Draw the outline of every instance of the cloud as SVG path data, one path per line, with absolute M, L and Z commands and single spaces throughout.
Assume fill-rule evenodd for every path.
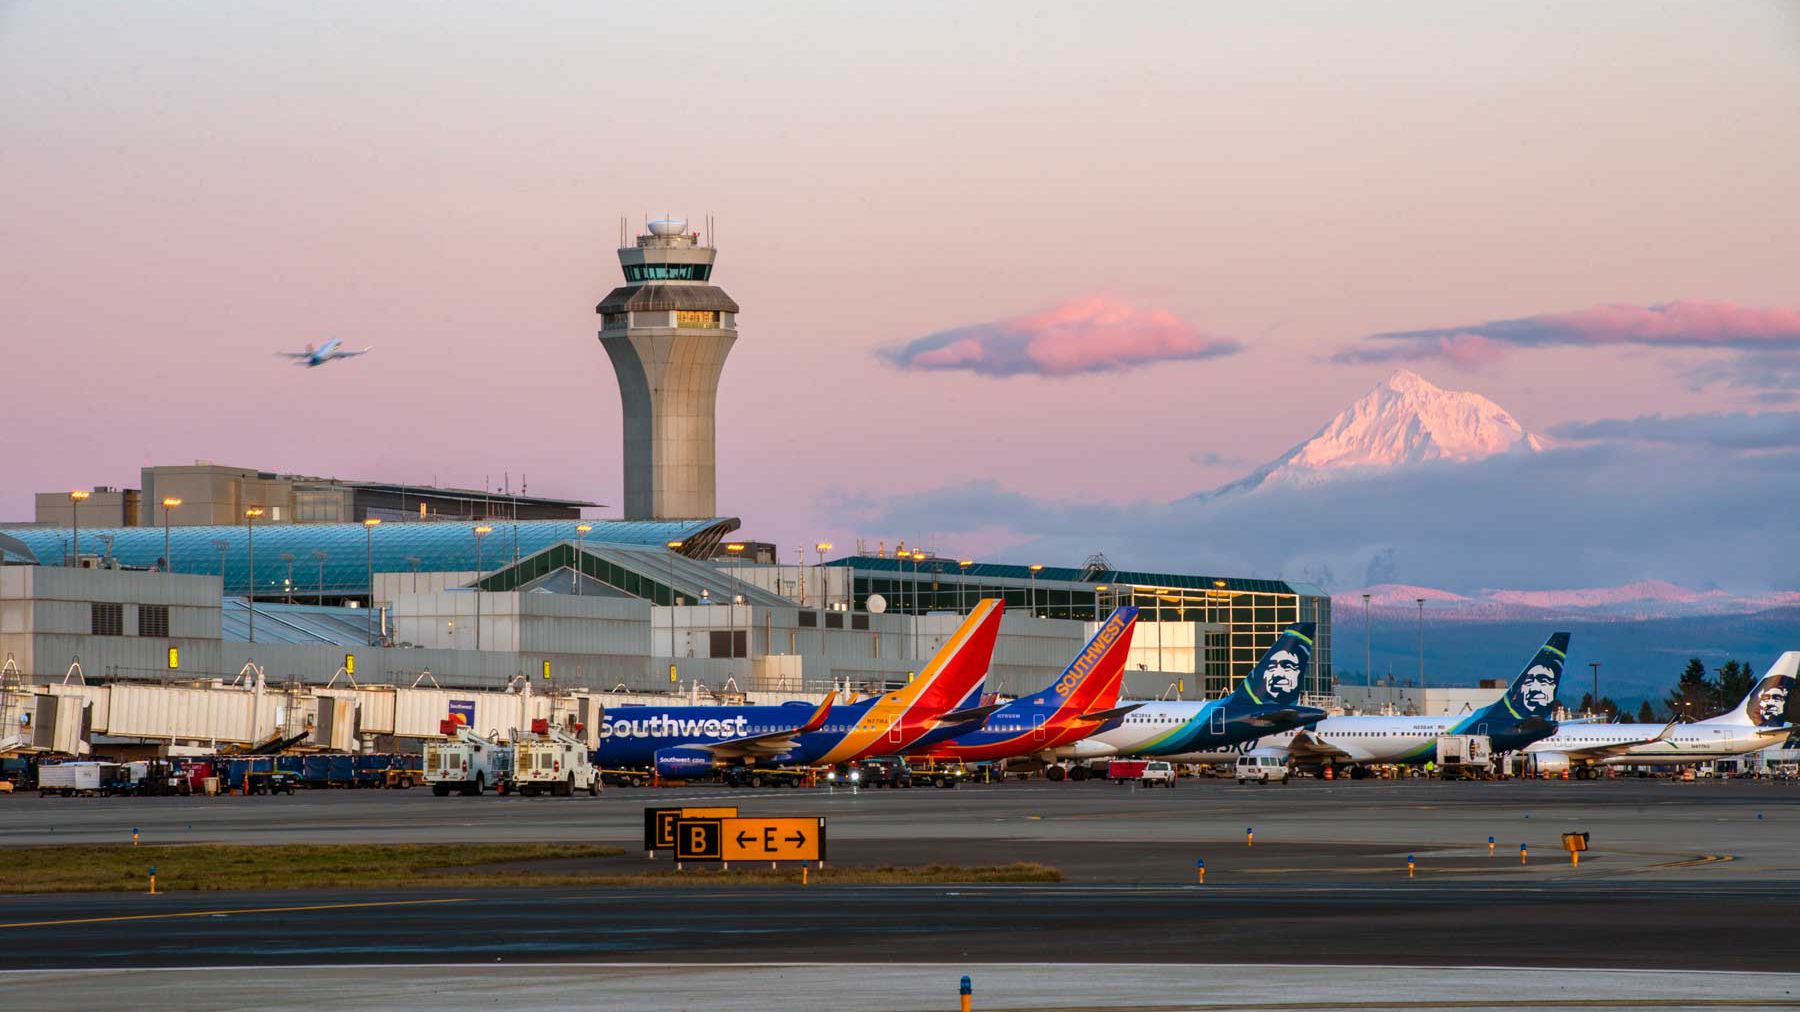
M 881 356 L 903 369 L 927 371 L 962 370 L 989 376 L 1035 375 L 1064 376 L 1126 369 L 1158 362 L 1205 359 L 1235 354 L 1244 349 L 1239 341 L 1205 334 L 1166 310 L 1145 310 L 1107 295 L 1094 295 L 1039 312 L 940 332 L 880 352 Z
M 1608 586 L 1644 579 L 1756 589 L 1795 587 L 1791 561 L 1800 551 L 1800 530 L 1791 521 L 1791 505 L 1800 495 L 1800 455 L 1760 456 L 1722 453 L 1707 445 L 1646 443 L 1576 444 L 1539 454 L 1497 457 L 1474 463 L 1425 465 L 1311 489 L 1278 488 L 1202 501 L 1115 504 L 1037 499 L 984 482 L 874 501 L 851 511 L 865 530 L 930 530 L 945 544 L 965 544 L 976 552 L 996 528 L 1006 531 L 1007 556 L 1021 560 L 1081 558 L 1100 551 L 1123 569 L 1302 579 L 1305 573 L 1403 572 L 1408 582 L 1466 593 L 1495 586 L 1527 589 Z
M 1367 334 L 1360 345 L 1338 351 L 1330 361 L 1347 364 L 1439 359 L 1472 368 L 1490 365 L 1509 350 L 1560 347 L 1624 347 L 1719 350 L 1734 354 L 1697 378 L 1700 383 L 1724 382 L 1736 386 L 1764 389 L 1785 385 L 1800 369 L 1800 308 L 1743 306 L 1721 301 L 1683 300 L 1647 306 L 1610 305 L 1453 327 Z
M 1658 413 L 1626 419 L 1603 419 L 1565 423 L 1552 429 L 1552 434 L 1562 439 L 1586 441 L 1612 440 L 1672 445 L 1677 444 L 1694 445 L 1732 451 L 1800 450 L 1800 411 L 1751 413 L 1708 413 L 1666 417 Z

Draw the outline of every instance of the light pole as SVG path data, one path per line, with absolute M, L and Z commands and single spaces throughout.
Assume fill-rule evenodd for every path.
M 912 584 L 912 593 L 913 605 L 912 610 L 913 656 L 916 661 L 922 656 L 922 635 L 919 624 L 924 610 L 920 600 L 919 565 L 927 556 L 921 550 L 909 553 L 913 563 Z
M 412 586 L 413 593 L 418 594 L 417 578 L 422 560 L 419 556 L 407 556 L 404 561 L 408 562 L 412 569 L 412 573 L 413 577 Z
M 366 537 L 366 555 L 367 573 L 369 588 L 367 624 L 367 639 L 371 646 L 376 644 L 374 632 L 374 593 L 372 555 L 372 533 L 374 528 L 382 523 L 381 518 L 369 517 L 363 521 Z
M 166 573 L 173 573 L 170 530 L 172 509 L 181 505 L 184 500 L 174 497 L 165 497 L 161 501 L 165 516 L 165 544 L 164 567 Z
M 221 586 L 222 596 L 225 592 L 224 586 L 225 580 L 225 561 L 226 555 L 229 545 L 229 541 L 222 539 L 214 539 L 211 543 L 218 550 L 220 559 L 218 571 L 221 579 Z
M 475 616 L 476 648 L 479 652 L 481 645 L 481 618 L 482 588 L 481 583 L 483 574 L 482 553 L 483 539 L 493 531 L 491 526 L 484 524 L 472 528 L 475 539 L 477 556 L 477 572 L 475 584 Z
M 1423 655 L 1423 607 L 1425 603 L 1425 598 L 1415 598 L 1418 608 L 1418 652 L 1419 684 L 1419 698 L 1421 707 L 1425 706 L 1425 685 Z
M 1371 594 L 1363 593 L 1362 597 L 1365 608 L 1365 650 L 1366 654 L 1365 665 L 1366 682 L 1372 698 L 1372 629 L 1370 615 Z
M 822 607 L 829 611 L 830 605 L 830 594 L 829 579 L 824 567 L 826 553 L 832 549 L 833 545 L 827 542 L 819 542 L 814 546 L 818 555 L 819 565 L 821 569 L 820 584 L 820 594 Z
M 1044 568 L 1042 564 L 1032 564 L 1029 566 L 1030 578 L 1029 608 L 1033 618 L 1037 617 L 1037 605 L 1035 589 L 1035 581 L 1039 572 Z
M 727 652 L 731 661 L 729 667 L 732 678 L 737 674 L 736 664 L 735 611 L 739 598 L 737 590 L 736 561 L 747 546 L 742 543 L 730 543 L 725 546 L 730 561 L 728 565 L 728 574 L 732 584 L 728 598 L 728 632 L 730 646 Z
M 575 560 L 576 565 L 575 572 L 575 596 L 582 596 L 583 550 L 584 535 L 592 530 L 592 525 L 584 523 L 576 526 L 577 540 L 577 550 Z
M 287 604 L 292 604 L 293 572 L 293 567 L 296 557 L 292 552 L 282 552 L 281 557 L 286 564 L 287 574 L 284 583 L 284 597 Z
M 1598 691 L 1598 673 L 1601 663 L 1597 661 L 1590 661 L 1589 664 L 1592 671 L 1592 696 L 1593 712 L 1598 713 L 1600 697 Z
M 966 613 L 965 592 L 968 572 L 973 563 L 972 559 L 966 559 L 958 561 L 959 573 L 959 586 L 958 595 L 959 613 Z
M 71 503 L 73 545 L 71 562 L 72 566 L 80 566 L 79 535 L 79 505 L 90 497 L 91 492 L 80 490 L 75 490 L 68 493 L 68 497 Z
M 673 584 L 674 576 L 674 559 L 677 552 L 684 546 L 685 542 L 681 540 L 672 540 L 665 543 L 669 552 L 668 559 L 668 587 L 670 612 L 669 619 L 670 658 L 673 663 L 676 653 L 674 624 L 675 618 L 674 608 L 677 600 Z
M 321 550 L 314 550 L 311 554 L 317 565 L 318 577 L 317 587 L 318 601 L 322 607 L 324 603 L 324 566 L 329 554 Z
M 257 583 L 254 565 L 254 521 L 266 512 L 260 507 L 249 507 L 244 513 L 247 531 L 248 575 L 248 591 L 247 595 L 249 638 L 249 642 L 254 644 L 254 622 L 255 618 L 254 599 Z

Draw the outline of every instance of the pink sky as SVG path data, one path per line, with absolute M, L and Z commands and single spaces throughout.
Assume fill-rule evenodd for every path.
M 1034 496 L 1166 500 L 1229 480 L 1268 458 L 1307 436 L 1391 366 L 1326 361 L 1360 336 L 1689 299 L 1779 309 L 1800 306 L 1799 125 L 1786 100 L 1800 92 L 1800 18 L 1788 4 L 1244 5 L 789 7 L 767 14 L 736 5 L 37 4 L 0 9 L 0 338 L 6 351 L 0 425 L 0 518 L 28 519 L 32 491 L 135 482 L 140 465 L 201 459 L 307 473 L 472 485 L 510 470 L 540 492 L 619 502 L 618 399 L 592 307 L 617 279 L 618 216 L 716 214 L 721 251 L 715 279 L 745 307 L 721 396 L 721 510 L 745 517 L 747 533 L 786 544 L 865 537 L 935 541 L 932 530 L 849 531 L 821 503 L 983 478 Z M 930 334 L 1048 311 L 1099 293 L 1245 348 L 1232 356 L 1059 377 L 900 371 L 875 353 Z M 1706 351 L 1563 348 L 1454 357 L 1424 368 L 1441 385 L 1480 390 L 1539 432 L 1567 420 L 1742 408 L 1742 392 L 1685 381 Z M 308 372 L 272 356 L 335 335 L 376 354 Z

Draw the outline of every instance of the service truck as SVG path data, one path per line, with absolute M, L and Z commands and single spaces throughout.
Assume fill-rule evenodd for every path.
M 533 736 L 519 741 L 513 748 L 514 759 L 510 788 L 529 797 L 544 793 L 565 797 L 584 790 L 592 797 L 600 792 L 600 773 L 592 764 L 588 746 L 559 729 L 552 729 L 547 720 L 537 719 L 532 722 Z
M 1491 738 L 1486 735 L 1440 735 L 1437 740 L 1437 770 L 1440 779 L 1493 779 L 1495 767 Z
M 514 748 L 500 741 L 480 736 L 458 722 L 446 720 L 439 727 L 448 740 L 425 742 L 423 757 L 423 781 L 431 785 L 434 795 L 443 797 L 454 791 L 466 795 L 479 795 L 490 787 L 501 788 L 513 774 Z
M 56 794 L 66 797 L 77 796 L 102 796 L 129 793 L 132 786 L 128 768 L 118 764 L 95 762 L 70 762 L 38 767 L 38 784 L 41 796 Z

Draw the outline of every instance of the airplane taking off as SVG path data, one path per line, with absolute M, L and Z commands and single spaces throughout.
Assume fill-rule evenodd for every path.
M 600 747 L 593 754 L 595 764 L 607 769 L 654 769 L 660 777 L 679 779 L 702 777 L 729 765 L 832 765 L 880 754 L 891 754 L 963 734 L 979 726 L 997 707 L 978 707 L 1005 605 L 998 599 L 983 599 L 914 679 L 904 687 L 861 702 L 836 706 L 831 696 L 816 708 L 806 702 L 769 706 L 620 706 L 609 709 L 602 718 Z
M 372 347 L 356 351 L 341 350 L 341 340 L 334 338 L 317 348 L 309 343 L 303 352 L 276 352 L 277 357 L 284 357 L 294 360 L 294 364 L 310 368 L 318 367 L 333 360 L 352 358 L 372 352 Z
M 995 710 L 982 726 L 940 743 L 912 747 L 908 752 L 937 759 L 968 761 L 987 761 L 1036 756 L 1040 765 L 1055 760 L 1054 750 L 1086 738 L 1110 721 L 1138 708 L 1116 706 L 1139 608 L 1127 606 L 1116 609 L 1053 684 L 1041 691 L 1009 702 Z
M 1800 669 L 1800 650 L 1783 653 L 1732 712 L 1686 725 L 1672 722 L 1666 725 L 1634 723 L 1600 724 L 1565 724 L 1554 734 L 1525 749 L 1536 772 L 1556 774 L 1566 771 L 1579 778 L 1598 777 L 1600 766 L 1678 765 L 1733 757 L 1766 748 L 1797 731 L 1785 718 L 1788 700 Z
M 1298 705 L 1298 698 L 1312 660 L 1315 623 L 1297 623 L 1284 631 L 1232 693 L 1221 699 L 1202 702 L 1148 702 L 1107 722 L 1095 735 L 1054 750 L 1058 757 L 1078 760 L 1116 756 L 1180 757 L 1199 753 L 1210 754 L 1234 745 L 1315 723 L 1328 717 L 1323 709 Z
M 1549 638 L 1497 702 L 1466 716 L 1337 716 L 1318 721 L 1309 728 L 1248 739 L 1239 749 L 1169 756 L 1177 761 L 1225 763 L 1250 752 L 1280 755 L 1307 765 L 1353 766 L 1361 764 L 1422 763 L 1435 760 L 1438 736 L 1468 734 L 1489 736 L 1495 753 L 1516 751 L 1555 732 L 1558 725 L 1550 719 L 1570 637 L 1560 631 Z

